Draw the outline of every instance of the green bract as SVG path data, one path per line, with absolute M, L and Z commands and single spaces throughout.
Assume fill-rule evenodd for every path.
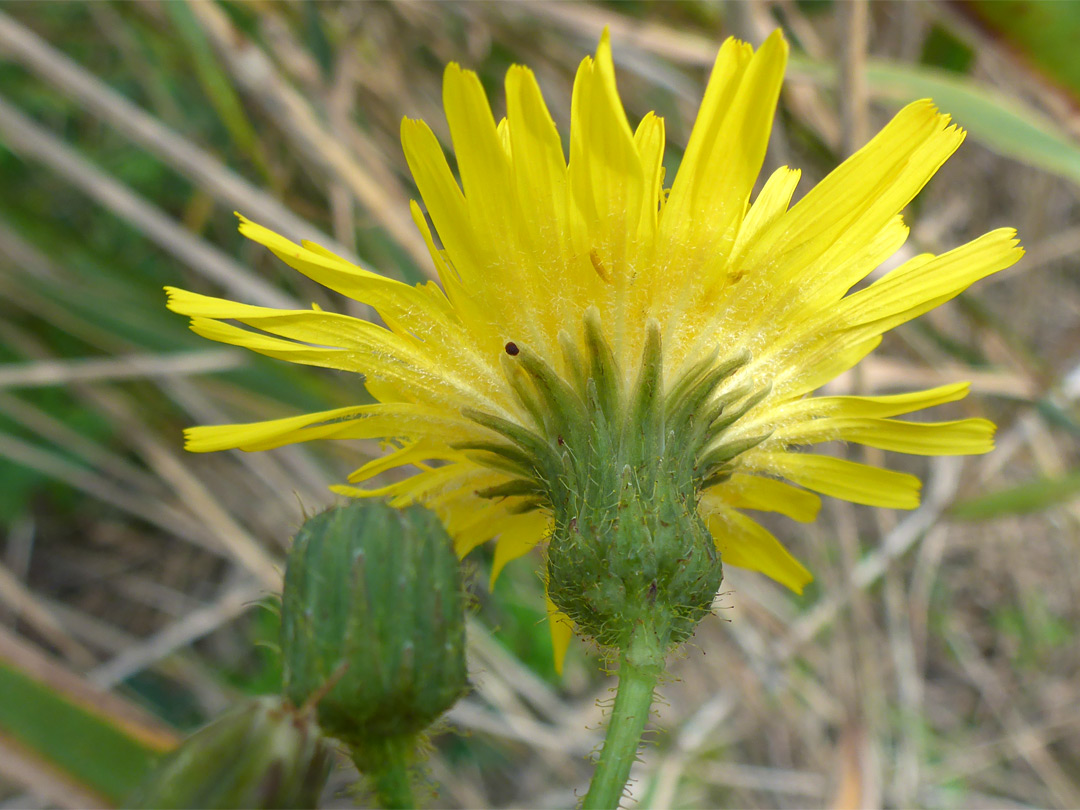
M 328 775 L 331 761 L 329 749 L 321 737 L 312 717 L 295 709 L 280 698 L 267 696 L 246 701 L 234 707 L 189 738 L 156 769 L 127 804 L 134 808 L 221 808 L 310 808 L 316 806 Z
M 729 477 L 733 458 L 765 439 L 764 435 L 733 443 L 723 441 L 724 430 L 761 399 L 762 392 L 738 389 L 721 396 L 717 391 L 749 358 L 743 353 L 722 362 L 715 352 L 688 370 L 664 393 L 662 378 L 663 360 L 659 324 L 650 320 L 636 382 L 629 388 L 602 331 L 595 307 L 583 318 L 587 355 L 582 357 L 568 338 L 561 341 L 571 379 L 563 379 L 527 345 L 509 344 L 503 365 L 520 401 L 534 416 L 544 433 L 530 432 L 487 414 L 469 412 L 468 416 L 504 436 L 508 444 L 467 445 L 495 459 L 515 479 L 479 494 L 494 498 L 531 493 L 555 517 L 548 548 L 548 592 L 552 601 L 584 633 L 603 645 L 624 650 L 639 627 L 648 626 L 662 652 L 688 637 L 710 606 L 722 579 L 722 564 L 713 539 L 696 508 L 700 491 Z

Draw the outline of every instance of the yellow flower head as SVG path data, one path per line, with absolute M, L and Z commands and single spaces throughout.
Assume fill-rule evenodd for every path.
M 815 519 L 820 493 L 862 504 L 904 509 L 917 506 L 919 483 L 913 476 L 797 449 L 837 439 L 910 454 L 973 454 L 991 450 L 993 426 L 989 421 L 909 422 L 893 417 L 965 397 L 965 383 L 891 396 L 807 396 L 873 351 L 884 332 L 948 301 L 978 279 L 1012 265 L 1022 255 L 1013 230 L 1000 229 L 941 255 L 918 255 L 853 293 L 852 288 L 899 249 L 909 233 L 899 214 L 964 138 L 928 100 L 909 104 L 877 136 L 792 206 L 799 171 L 781 167 L 749 203 L 762 164 L 786 61 L 787 44 L 777 31 L 758 50 L 731 38 L 720 49 L 689 143 L 670 189 L 664 187 L 664 120 L 651 113 L 632 129 L 618 97 L 608 35 L 578 69 L 573 91 L 568 159 L 532 72 L 514 65 L 505 78 L 507 117 L 496 124 L 478 76 L 451 63 L 444 75 L 444 104 L 460 176 L 459 186 L 433 133 L 423 121 L 402 121 L 403 149 L 436 234 L 415 201 L 411 209 L 442 282 L 413 287 L 364 270 L 312 243 L 298 245 L 242 217 L 240 231 L 313 280 L 374 308 L 385 326 L 322 310 L 280 311 L 169 289 L 169 306 L 206 337 L 290 361 L 358 372 L 376 402 L 269 422 L 192 428 L 187 435 L 189 451 L 258 450 L 319 438 L 386 440 L 393 452 L 358 469 L 338 492 L 352 496 L 389 496 L 396 505 L 419 501 L 438 512 L 462 554 L 495 537 L 495 570 L 547 538 L 562 542 L 608 519 L 601 503 L 628 488 L 646 505 L 659 492 L 692 514 L 693 527 L 705 527 L 725 563 L 758 570 L 798 592 L 812 577 L 745 509 L 778 512 L 801 522 Z M 418 473 L 375 490 L 356 487 L 384 470 L 411 465 Z M 582 609 L 554 600 L 580 624 Z M 658 573 L 643 581 L 655 594 Z

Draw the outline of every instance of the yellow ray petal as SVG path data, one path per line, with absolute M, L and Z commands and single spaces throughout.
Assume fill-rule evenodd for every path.
M 479 78 L 474 72 L 464 70 L 452 62 L 444 71 L 443 100 L 471 224 L 476 231 L 483 233 L 495 244 L 516 240 L 516 230 L 510 218 L 515 212 L 508 203 L 507 195 L 510 191 L 509 172 L 509 159 L 497 130 L 491 110 Z
M 448 442 L 484 439 L 487 435 L 472 422 L 448 413 L 443 409 L 409 403 L 374 403 L 252 423 L 193 427 L 185 430 L 185 449 L 192 452 L 209 452 L 228 449 L 256 451 L 317 439 L 364 439 L 419 435 L 438 436 Z
M 425 330 L 436 324 L 443 324 L 453 316 L 444 299 L 436 287 L 414 287 L 363 269 L 323 249 L 314 250 L 309 246 L 300 245 L 238 214 L 239 228 L 242 235 L 268 248 L 284 262 L 320 284 L 352 298 L 372 306 L 380 313 L 399 320 L 411 316 L 410 328 Z
M 432 508 L 465 498 L 478 500 L 473 491 L 479 486 L 485 486 L 494 481 L 503 480 L 503 476 L 467 461 L 459 461 L 436 467 L 429 467 L 406 478 L 378 487 L 370 488 L 335 486 L 334 491 L 346 496 L 358 498 L 389 497 L 393 506 L 403 506 L 420 501 Z
M 698 247 L 726 256 L 734 235 L 734 225 L 743 217 L 747 201 L 763 162 L 787 57 L 787 44 L 778 28 L 740 70 L 746 55 L 745 46 L 725 44 L 717 61 L 703 107 L 691 136 L 693 150 L 688 146 L 689 163 L 684 159 L 677 174 L 664 214 L 663 230 L 677 241 L 688 241 Z M 717 91 L 711 90 L 713 80 L 719 83 Z
M 497 356 L 499 348 L 505 341 L 497 329 L 493 329 L 483 308 L 481 300 L 469 294 L 456 271 L 448 265 L 443 251 L 436 247 L 430 228 L 419 206 L 414 200 L 410 202 L 411 215 L 428 249 L 447 298 L 451 303 L 461 323 L 461 338 L 450 337 L 441 348 L 450 348 L 454 351 L 472 355 L 476 357 Z M 436 352 L 439 346 L 437 340 L 426 341 Z
M 724 506 L 780 513 L 799 522 L 811 522 L 816 519 L 821 503 L 820 498 L 813 493 L 790 485 L 775 479 L 735 472 L 729 480 L 704 491 L 702 495 L 701 504 L 704 511 L 710 511 Z
M 387 470 L 409 465 L 418 465 L 425 461 L 434 460 L 463 460 L 463 453 L 454 450 L 444 443 L 438 442 L 425 437 L 411 442 L 367 463 L 350 474 L 347 479 L 352 484 L 362 483 Z
M 372 377 L 366 377 L 363 381 L 364 386 L 374 399 L 384 403 L 405 402 L 409 399 L 406 393 L 390 382 Z
M 954 297 L 976 281 L 1010 266 L 1020 259 L 1024 252 L 1017 241 L 1015 230 L 1002 227 L 962 246 L 936 257 L 919 256 L 900 266 L 869 286 L 847 297 L 841 302 L 839 318 L 845 323 L 856 324 L 880 333 L 914 318 Z
M 211 319 L 195 317 L 190 320 L 190 327 L 193 332 L 208 339 L 244 348 L 271 357 L 295 363 L 336 369 L 358 373 L 365 373 L 370 371 L 353 353 L 337 347 L 313 347 L 269 336 Z
M 468 504 L 457 504 L 452 508 L 436 509 L 455 542 L 455 552 L 462 558 L 478 546 L 503 532 L 516 516 L 509 511 L 514 505 L 510 502 L 495 503 L 474 497 Z
M 773 268 L 756 267 L 742 257 L 729 263 L 725 273 L 718 276 L 702 294 L 702 301 L 722 314 L 722 330 L 729 334 L 751 337 L 762 347 L 756 353 L 758 362 L 765 362 L 778 355 L 783 356 L 789 368 L 805 369 L 807 364 L 791 362 L 795 353 L 823 347 L 836 328 L 830 319 L 835 320 L 839 301 L 851 287 L 892 256 L 905 242 L 909 231 L 901 217 L 896 216 L 878 233 L 841 257 L 826 253 L 805 266 L 791 283 L 771 278 Z M 832 354 L 832 347 L 826 347 L 826 354 Z
M 951 299 L 976 281 L 1012 265 L 1023 255 L 1012 229 L 999 229 L 939 256 L 924 254 L 910 260 L 867 287 L 841 299 L 839 303 L 788 328 L 794 339 L 774 341 L 758 362 L 767 363 L 772 355 L 783 354 L 786 360 L 774 377 L 774 391 L 784 399 L 813 390 L 852 366 L 875 346 L 879 335 Z
M 497 126 L 497 134 L 504 153 L 509 157 L 511 156 L 512 144 L 510 134 L 510 126 L 507 118 L 503 117 L 499 122 Z
M 798 397 L 815 390 L 856 365 L 879 346 L 882 340 L 880 334 L 867 338 L 861 334 L 848 334 L 835 335 L 831 342 L 823 339 L 816 340 L 809 350 L 791 352 L 789 356 L 791 362 L 776 366 L 772 379 L 774 396 L 782 400 Z
M 801 176 L 801 171 L 784 166 L 772 173 L 766 182 L 740 225 L 735 244 L 732 249 L 729 267 L 738 267 L 742 256 L 750 244 L 780 216 L 786 211 Z
M 810 263 L 826 254 L 839 266 L 883 229 L 911 200 L 963 140 L 963 132 L 949 123 L 949 117 L 939 113 L 930 101 L 916 101 L 902 109 L 881 132 L 810 191 L 757 242 L 748 259 L 753 264 L 771 263 L 777 283 L 789 280 L 793 283 Z
M 572 97 L 570 144 L 568 179 L 575 211 L 586 231 L 574 234 L 575 248 L 584 258 L 592 256 L 592 264 L 605 268 L 610 280 L 620 283 L 624 280 L 630 239 L 637 235 L 644 192 L 644 173 L 632 133 L 616 89 L 609 34 L 605 28 L 595 57 L 583 60 L 576 75 Z
M 535 315 L 531 340 L 536 349 L 550 354 L 558 351 L 554 338 L 562 324 L 572 317 L 572 304 L 586 298 L 588 286 L 583 286 L 579 270 L 581 257 L 575 257 L 571 234 L 567 192 L 568 172 L 561 140 L 532 72 L 522 66 L 512 66 L 506 75 L 507 111 L 510 144 L 512 183 L 516 203 L 518 234 L 529 260 L 522 267 L 524 292 L 532 294 L 529 301 Z M 548 294 L 549 289 L 558 289 L 563 293 L 557 297 Z
M 560 611 L 545 593 L 545 600 L 553 647 L 554 663 L 556 672 L 561 675 L 562 673 L 567 649 L 573 634 L 573 623 L 565 614 Z
M 696 199 L 709 191 L 704 185 L 708 183 L 707 170 L 715 144 L 720 140 L 723 123 L 754 53 L 751 45 L 729 37 L 721 46 L 711 72 L 706 91 L 667 202 L 661 227 L 665 237 L 673 243 L 685 244 L 692 227 L 692 217 L 697 215 Z
M 519 215 L 519 227 L 530 248 L 538 258 L 536 275 L 557 274 L 552 282 L 563 288 L 574 281 L 574 275 L 567 272 L 573 264 L 567 206 L 567 166 L 560 137 L 532 72 L 522 66 L 512 66 L 506 75 L 507 113 L 511 151 L 511 168 Z
M 766 575 L 799 594 L 813 578 L 809 571 L 783 547 L 775 537 L 757 522 L 733 509 L 722 508 L 704 515 L 705 522 L 716 543 L 723 564 L 754 570 Z
M 967 382 L 958 382 L 920 391 L 899 394 L 872 396 L 832 396 L 804 398 L 773 408 L 770 416 L 780 420 L 789 416 L 797 418 L 803 415 L 831 415 L 848 417 L 881 418 L 896 416 L 960 400 L 967 396 L 971 384 Z
M 525 197 L 532 203 L 549 203 L 542 208 L 558 216 L 563 209 L 560 191 L 566 187 L 566 163 L 561 140 L 532 71 L 520 65 L 513 65 L 506 75 L 507 117 L 511 124 L 510 137 L 513 159 L 519 172 L 519 182 L 523 187 L 536 192 L 540 199 Z
M 414 200 L 410 200 L 410 213 L 415 224 L 424 239 L 439 279 L 448 298 L 456 312 L 461 315 L 460 307 L 452 294 L 451 282 L 458 279 L 455 273 L 450 270 L 442 250 L 436 246 L 426 219 L 420 205 Z M 467 324 L 469 319 L 464 319 Z
M 501 528 L 495 549 L 489 587 L 494 588 L 495 582 L 506 564 L 525 555 L 549 535 L 551 527 L 551 519 L 547 514 L 537 511 L 508 517 Z
M 457 401 L 459 406 L 492 408 L 493 402 L 481 392 L 501 385 L 488 364 L 481 362 L 470 352 L 451 353 L 443 346 L 430 347 L 364 320 L 320 310 L 279 310 L 243 304 L 166 287 L 170 310 L 191 316 L 191 330 L 209 339 L 243 347 L 265 355 L 298 363 L 340 369 L 364 374 L 392 385 L 395 391 L 408 391 L 412 397 L 438 404 Z M 286 340 L 227 324 L 215 319 L 235 320 Z
M 850 441 L 885 450 L 920 455 L 965 455 L 986 453 L 993 449 L 994 424 L 984 419 L 966 419 L 946 422 L 924 423 L 886 419 L 851 417 L 824 417 L 822 418 L 783 426 L 773 433 L 773 438 L 792 444 L 813 444 L 835 440 Z
M 641 121 L 634 135 L 635 145 L 638 151 L 643 169 L 644 183 L 642 201 L 642 208 L 638 238 L 644 243 L 651 241 L 656 230 L 663 173 L 662 163 L 665 144 L 665 131 L 664 120 L 650 111 Z
M 530 247 L 529 229 L 522 226 L 522 220 L 532 216 L 531 210 L 518 207 L 511 175 L 512 125 L 506 118 L 497 128 L 478 75 L 451 63 L 444 74 L 443 99 L 464 192 L 465 222 L 455 222 L 452 227 L 462 232 L 467 228 L 471 235 L 465 240 L 445 236 L 443 204 L 430 212 L 452 262 L 460 274 L 468 296 L 475 302 L 473 318 L 494 328 L 513 329 L 515 339 L 542 349 L 549 349 L 542 317 L 539 324 L 537 300 L 544 292 L 536 282 L 534 262 L 521 260 Z M 436 174 L 425 182 L 438 182 L 454 198 L 456 186 L 449 177 L 444 156 L 433 154 L 438 145 L 425 132 L 428 172 Z M 426 201 L 428 193 L 420 187 Z
M 278 336 L 321 346 L 364 351 L 369 350 L 373 343 L 383 343 L 403 348 L 406 344 L 398 336 L 368 321 L 342 314 L 327 312 L 320 309 L 304 310 L 281 310 L 239 303 L 224 299 L 198 294 L 172 287 L 165 287 L 168 298 L 167 307 L 172 311 L 194 318 L 238 321 Z
M 845 244 L 827 251 L 803 266 L 795 277 L 788 279 L 763 279 L 766 301 L 760 308 L 756 318 L 743 327 L 751 330 L 763 325 L 774 337 L 770 351 L 776 352 L 802 337 L 808 330 L 812 336 L 823 318 L 834 315 L 838 303 L 853 286 L 890 259 L 906 242 L 910 231 L 899 214 L 888 220 L 882 229 L 853 246 Z M 754 294 L 754 290 L 747 288 L 742 299 L 734 301 L 730 305 L 746 309 L 746 295 Z M 746 272 L 746 268 L 739 267 L 736 272 Z
M 453 176 L 437 138 L 425 122 L 406 118 L 401 122 L 401 142 L 408 166 L 441 241 L 447 252 L 454 257 L 454 267 L 462 277 L 472 281 L 477 280 L 485 251 L 482 239 L 476 234 L 469 220 L 465 197 Z
M 915 476 L 843 459 L 813 454 L 790 452 L 761 452 L 748 455 L 747 462 L 753 469 L 780 475 L 805 488 L 840 499 L 867 505 L 901 509 L 913 509 L 918 506 L 921 483 Z

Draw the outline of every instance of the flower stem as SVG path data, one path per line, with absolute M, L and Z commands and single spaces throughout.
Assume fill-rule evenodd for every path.
M 664 669 L 664 650 L 651 628 L 640 626 L 620 657 L 619 681 L 615 701 L 599 761 L 583 805 L 583 810 L 614 810 L 619 806 L 631 767 L 636 757 L 642 733 L 649 717 L 655 686 Z
M 416 806 L 410 783 L 408 761 L 414 742 L 412 736 L 386 738 L 366 745 L 363 758 L 354 755 L 354 760 L 359 768 L 367 777 L 371 786 L 374 790 L 379 806 L 385 810 L 410 810 Z

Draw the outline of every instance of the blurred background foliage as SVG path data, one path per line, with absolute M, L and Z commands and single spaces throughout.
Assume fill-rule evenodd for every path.
M 910 208 L 911 252 L 945 249 L 999 225 L 1017 226 L 1029 254 L 1020 264 L 887 338 L 882 350 L 832 389 L 882 392 L 971 378 L 975 395 L 952 412 L 993 417 L 1000 426 L 997 452 L 979 459 L 889 459 L 924 477 L 924 507 L 907 515 L 832 504 L 812 529 L 775 528 L 818 577 L 801 599 L 747 573 L 731 571 L 717 611 L 675 665 L 632 788 L 637 806 L 881 806 L 973 807 L 1080 806 L 1080 555 L 1076 554 L 1080 513 L 1080 292 L 1076 274 L 1080 235 L 1080 4 L 1071 2 L 839 2 L 804 0 L 551 3 L 146 2 L 9 2 L 0 6 L 0 695 L 0 803 L 5 807 L 115 805 L 158 755 L 240 695 L 274 691 L 280 678 L 274 598 L 283 551 L 302 518 L 332 502 L 326 488 L 380 449 L 371 443 L 329 443 L 254 454 L 184 455 L 180 430 L 189 424 L 256 420 L 352 404 L 367 396 L 356 377 L 301 368 L 206 343 L 163 309 L 166 283 L 268 305 L 311 304 L 363 314 L 239 237 L 232 210 L 413 283 L 433 274 L 406 207 L 415 193 L 396 140 L 401 116 L 423 117 L 448 142 L 439 102 L 442 67 L 454 60 L 479 72 L 500 115 L 502 74 L 516 61 L 534 68 L 565 139 L 573 69 L 610 25 L 622 93 L 633 121 L 652 108 L 667 119 L 669 179 L 675 173 L 716 47 L 732 33 L 755 43 L 780 24 L 794 51 L 766 167 L 802 167 L 803 191 L 867 139 L 902 103 L 929 95 L 970 132 L 968 141 Z M 610 684 L 589 651 L 573 648 L 563 678 L 554 675 L 535 558 L 511 564 L 489 592 L 490 552 L 483 548 L 467 560 L 477 607 L 469 625 L 474 692 L 454 710 L 430 757 L 431 806 L 570 806 L 582 792 Z M 332 807 L 353 804 L 351 767 L 340 764 L 325 800 Z

